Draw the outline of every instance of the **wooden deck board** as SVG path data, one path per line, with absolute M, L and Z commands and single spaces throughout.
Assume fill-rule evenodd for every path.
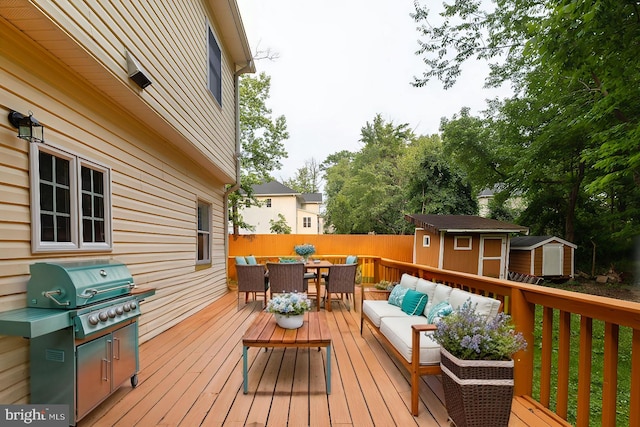
M 249 392 L 246 396 L 242 389 L 242 336 L 261 309 L 261 301 L 247 304 L 238 309 L 236 293 L 229 293 L 198 313 L 142 345 L 140 351 L 139 385 L 134 390 L 127 382 L 79 423 L 79 427 L 124 425 L 155 426 L 284 426 L 330 426 L 409 425 L 449 427 L 440 376 L 422 377 L 420 384 L 420 415 L 414 418 L 410 413 L 410 385 L 408 372 L 391 356 L 367 326 L 360 336 L 359 312 L 348 311 L 344 303 L 333 301 L 333 310 L 319 312 L 327 317 L 329 330 L 332 336 L 332 394 L 326 395 L 326 349 L 306 348 L 248 348 Z M 527 398 L 515 397 L 509 427 L 548 426 L 565 425 Z

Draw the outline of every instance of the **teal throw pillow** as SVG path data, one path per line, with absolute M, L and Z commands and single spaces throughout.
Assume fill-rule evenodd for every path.
M 441 318 L 446 316 L 452 313 L 453 309 L 451 305 L 446 301 L 442 301 L 431 308 L 427 316 L 427 320 L 429 324 L 434 324 L 438 322 Z
M 426 305 L 428 300 L 428 296 L 423 293 L 409 289 L 406 293 L 403 299 L 401 307 L 402 311 L 410 315 L 421 315 Z
M 345 263 L 348 264 L 353 264 L 357 263 L 357 256 L 355 256 L 349 255 L 351 256 L 347 256 Z
M 409 289 L 399 285 L 396 285 L 391 292 L 388 299 L 388 303 L 400 307 L 402 306 L 402 301 L 405 295 Z
M 256 265 L 257 263 L 255 256 L 251 255 L 249 256 L 247 256 L 246 259 L 247 264 L 252 265 Z
M 236 265 L 246 265 L 247 263 L 244 257 L 242 256 L 236 256 L 235 259 Z

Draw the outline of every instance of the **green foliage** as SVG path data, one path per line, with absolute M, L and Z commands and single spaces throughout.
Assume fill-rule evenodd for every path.
M 239 110 L 241 149 L 240 164 L 241 188 L 229 195 L 230 217 L 234 227 L 234 234 L 238 233 L 239 227 L 251 230 L 256 228 L 244 221 L 241 214 L 241 208 L 260 204 L 253 195 L 252 186 L 264 182 L 272 180 L 271 172 L 281 168 L 280 159 L 287 157 L 283 142 L 288 136 L 285 116 L 280 116 L 273 118 L 271 109 L 267 107 L 270 89 L 270 78 L 265 73 L 261 73 L 257 76 L 243 75 L 240 79 L 239 95 Z
M 287 180 L 282 180 L 284 185 L 300 193 L 317 193 L 320 191 L 321 177 L 321 170 L 315 159 L 306 160 L 304 166 L 298 169 L 294 177 Z
M 286 219 L 283 214 L 279 213 L 277 222 L 272 219 L 269 220 L 270 226 L 270 232 L 276 234 L 291 234 L 292 228 L 287 224 Z
M 534 234 L 557 234 L 579 245 L 578 263 L 584 262 L 592 241 L 606 250 L 598 253 L 598 264 L 603 265 L 622 256 L 630 256 L 632 237 L 640 234 L 640 102 L 640 75 L 637 71 L 637 59 L 640 53 L 639 4 L 631 0 L 612 1 L 558 0 L 543 2 L 536 0 L 458 0 L 444 5 L 436 16 L 417 1 L 414 17 L 424 38 L 418 53 L 425 58 L 426 72 L 413 83 L 419 86 L 436 77 L 448 88 L 455 83 L 464 62 L 473 59 L 493 61 L 486 85 L 495 86 L 508 81 L 516 91 L 511 99 L 491 101 L 482 118 L 470 117 L 467 109 L 442 124 L 445 152 L 473 178 L 475 191 L 500 183 L 508 194 L 519 194 L 528 206 L 517 221 L 531 227 Z
M 452 168 L 445 158 L 438 136 L 416 137 L 405 124 L 396 126 L 391 122 L 385 122 L 378 114 L 372 122 L 368 122 L 362 129 L 361 136 L 362 148 L 358 153 L 341 152 L 330 155 L 320 167 L 325 173 L 327 201 L 326 208 L 326 224 L 332 226 L 335 233 L 352 234 L 362 234 L 371 232 L 379 234 L 405 234 L 413 232 L 413 228 L 403 216 L 410 213 L 430 213 L 467 214 L 477 212 L 477 205 L 465 177 L 456 169 Z

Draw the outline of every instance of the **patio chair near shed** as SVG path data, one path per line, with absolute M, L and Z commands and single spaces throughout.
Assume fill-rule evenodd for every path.
M 249 293 L 253 293 L 255 301 L 257 293 L 264 293 L 264 300 L 265 304 L 268 299 L 267 295 L 267 291 L 269 288 L 269 284 L 267 279 L 265 265 L 261 264 L 250 265 L 244 264 L 236 264 L 236 268 L 238 281 L 238 299 L 239 301 L 241 291 L 245 293 L 245 305 L 248 301 Z
M 268 263 L 267 264 L 270 289 L 271 296 L 275 293 L 296 292 L 308 292 L 308 277 L 305 279 L 305 267 L 304 263 Z
M 348 303 L 350 293 L 352 297 L 354 309 L 357 311 L 355 300 L 355 280 L 357 268 L 357 264 L 354 263 L 350 264 L 335 264 L 329 267 L 329 271 L 325 279 L 325 287 L 326 293 L 325 308 L 329 311 L 331 311 L 331 294 L 341 294 L 342 299 L 345 293 L 347 297 L 347 307 L 350 311 L 349 301 Z

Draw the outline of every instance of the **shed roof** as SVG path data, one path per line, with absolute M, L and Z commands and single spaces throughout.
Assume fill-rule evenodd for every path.
M 449 232 L 497 232 L 506 233 L 510 232 L 517 233 L 528 233 L 529 229 L 520 225 L 500 221 L 493 219 L 470 215 L 436 215 L 412 214 L 410 215 L 405 215 L 405 219 L 417 226 L 423 228 L 436 232 L 444 231 Z
M 563 244 L 571 247 L 575 249 L 577 245 L 555 236 L 518 236 L 511 239 L 510 245 L 512 249 L 523 250 L 530 250 L 535 248 L 546 244 L 553 241 L 557 241 Z

